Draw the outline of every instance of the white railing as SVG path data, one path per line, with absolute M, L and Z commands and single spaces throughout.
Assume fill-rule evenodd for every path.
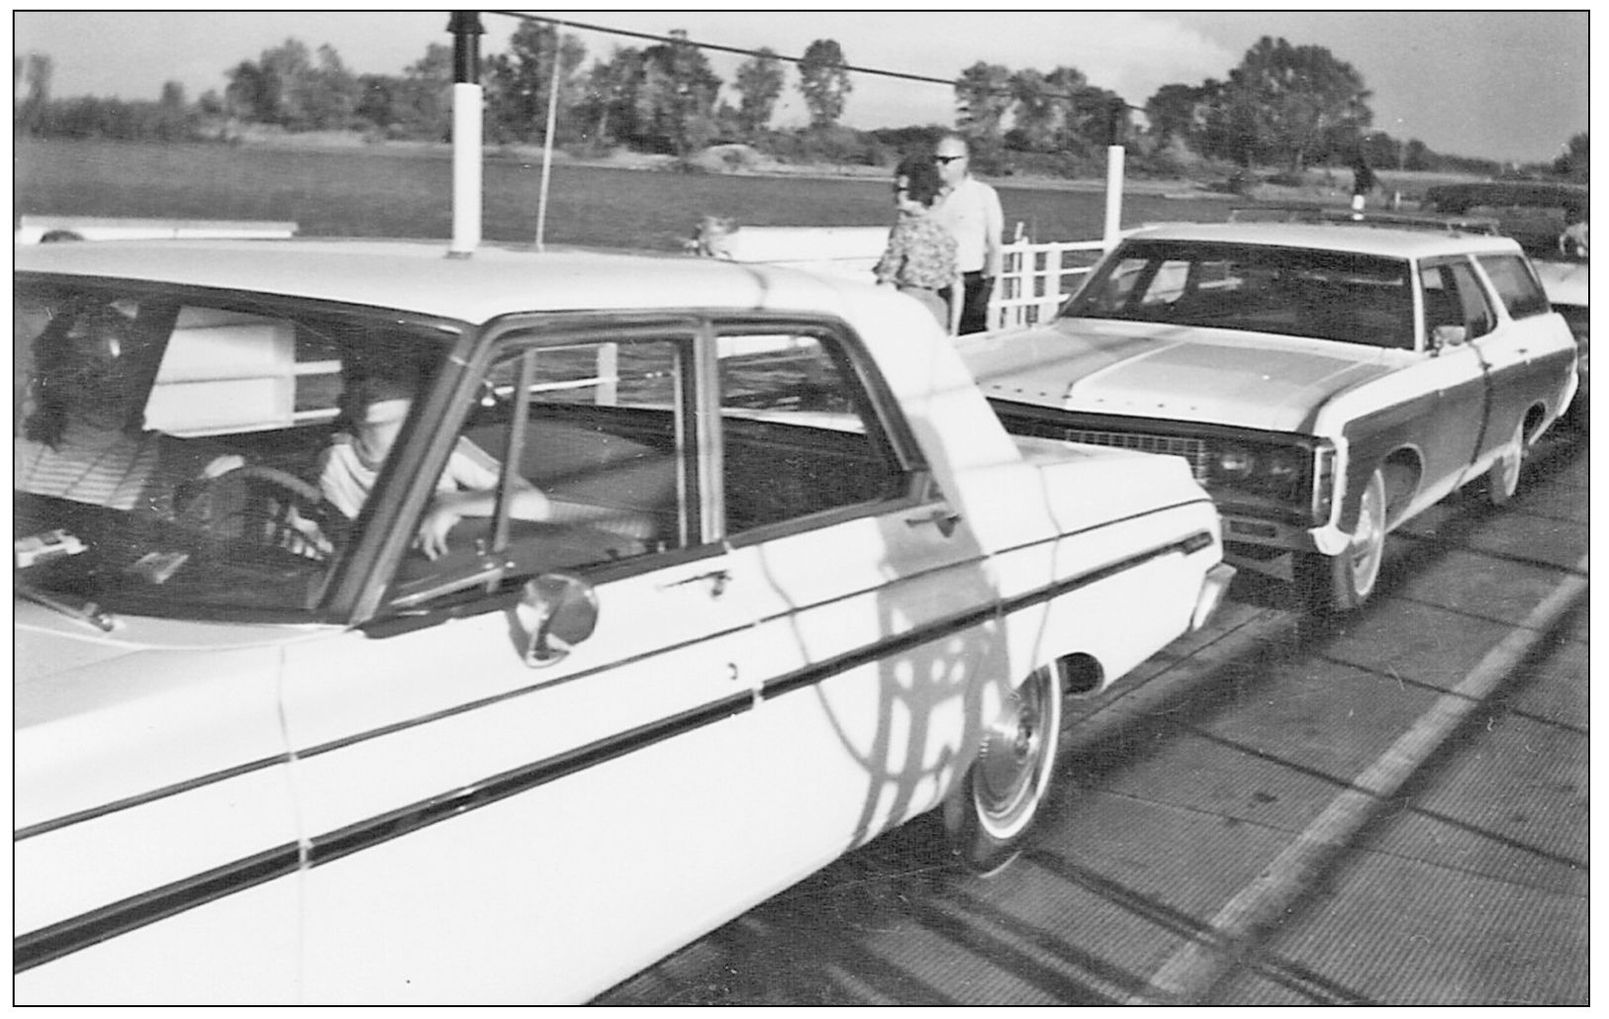
M 1033 243 L 1022 236 L 1022 225 L 1018 223 L 1016 239 L 1004 246 L 1001 272 L 992 294 L 987 323 L 991 331 L 1049 320 L 1106 248 L 1102 240 Z M 885 227 L 741 227 L 721 236 L 716 255 L 741 262 L 756 262 L 793 267 L 821 274 L 870 282 L 873 268 L 883 252 L 889 229 Z
M 1103 241 L 1087 241 L 1035 243 L 1022 238 L 1019 225 L 1019 238 L 1003 247 L 1002 270 L 996 282 L 989 309 L 988 328 L 994 330 L 1032 324 L 1052 318 L 1063 301 L 1071 294 L 1105 249 Z

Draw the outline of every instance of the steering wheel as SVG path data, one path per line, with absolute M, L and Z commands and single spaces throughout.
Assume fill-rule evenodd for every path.
M 263 465 L 249 465 L 235 468 L 189 486 L 178 518 L 214 542 L 240 541 L 277 547 L 304 558 L 324 560 L 335 550 L 330 533 L 333 515 L 318 488 L 289 472 Z

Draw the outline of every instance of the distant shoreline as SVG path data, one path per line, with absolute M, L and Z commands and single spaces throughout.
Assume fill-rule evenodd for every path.
M 159 143 L 19 139 L 13 149 L 14 215 L 48 215 L 295 222 L 301 235 L 436 238 L 452 236 L 451 151 L 446 145 L 331 143 L 298 137 L 295 143 Z M 489 149 L 482 164 L 483 232 L 487 241 L 520 243 L 543 233 L 546 244 L 680 252 L 701 217 L 716 214 L 749 226 L 820 227 L 886 225 L 892 217 L 886 171 L 875 168 L 779 167 L 764 163 L 734 166 L 717 150 L 717 169 L 676 173 L 669 158 L 639 156 L 586 160 L 567 155 L 556 160 L 544 218 L 540 149 Z M 1196 179 L 1131 179 L 1126 182 L 1119 222 L 1127 228 L 1151 222 L 1225 220 L 1232 205 L 1296 200 L 1345 205 L 1351 181 L 1344 172 L 1327 181 L 1315 171 L 1313 187 L 1289 188 L 1259 185 L 1250 196 L 1234 195 Z M 1050 180 L 1011 176 L 984 178 L 999 188 L 1009 227 L 1041 241 L 1099 237 L 1107 216 L 1105 180 Z M 1420 178 L 1414 189 L 1420 195 L 1432 179 Z
M 1182 176 L 1163 178 L 1129 176 L 1124 181 L 1125 192 L 1179 200 L 1236 201 L 1333 201 L 1342 205 L 1350 200 L 1351 171 L 1309 168 L 1310 182 L 1299 187 L 1258 182 L 1249 195 L 1238 195 L 1197 178 Z M 710 147 L 689 160 L 696 169 L 714 176 L 768 177 L 824 180 L 881 179 L 889 175 L 887 168 L 849 164 L 833 166 L 782 163 L 739 144 Z M 450 158 L 450 143 L 368 139 L 353 132 L 311 132 L 291 134 L 253 131 L 229 143 L 248 148 L 319 151 L 368 152 L 380 155 Z M 677 156 L 638 153 L 619 147 L 606 156 L 581 157 L 556 149 L 553 165 L 666 172 L 674 172 Z M 1105 192 L 1105 178 L 1060 178 L 1035 174 L 979 176 L 997 188 Z M 1385 194 L 1398 192 L 1410 200 L 1432 184 L 1484 179 L 1470 174 L 1377 170 Z M 519 161 L 539 164 L 544 155 L 541 145 L 489 145 L 482 147 L 487 162 Z M 748 150 L 735 157 L 731 153 Z

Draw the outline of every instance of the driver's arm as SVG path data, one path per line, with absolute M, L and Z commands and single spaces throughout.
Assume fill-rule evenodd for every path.
M 418 530 L 416 542 L 427 557 L 434 559 L 447 552 L 447 535 L 460 519 L 467 517 L 491 517 L 496 511 L 497 491 L 501 473 L 501 464 L 466 438 L 461 437 L 450 458 L 437 492 Z M 546 496 L 516 472 L 510 502 L 510 516 L 516 519 L 543 521 L 552 519 L 553 509 Z

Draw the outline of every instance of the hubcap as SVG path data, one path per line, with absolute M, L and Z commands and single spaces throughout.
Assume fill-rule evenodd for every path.
M 1371 589 L 1380 565 L 1383 552 L 1383 509 L 1378 483 L 1371 483 L 1362 500 L 1351 552 L 1352 575 L 1355 589 L 1361 593 Z
M 980 815 L 991 828 L 1008 829 L 1031 811 L 1036 802 L 1040 768 L 1044 747 L 1045 695 L 1041 681 L 1031 680 L 1013 693 L 983 741 L 974 791 Z
M 1499 483 L 1504 495 L 1510 495 L 1516 489 L 1523 460 L 1524 439 L 1523 426 L 1516 431 L 1512 446 L 1501 460 L 1502 467 L 1499 476 Z

